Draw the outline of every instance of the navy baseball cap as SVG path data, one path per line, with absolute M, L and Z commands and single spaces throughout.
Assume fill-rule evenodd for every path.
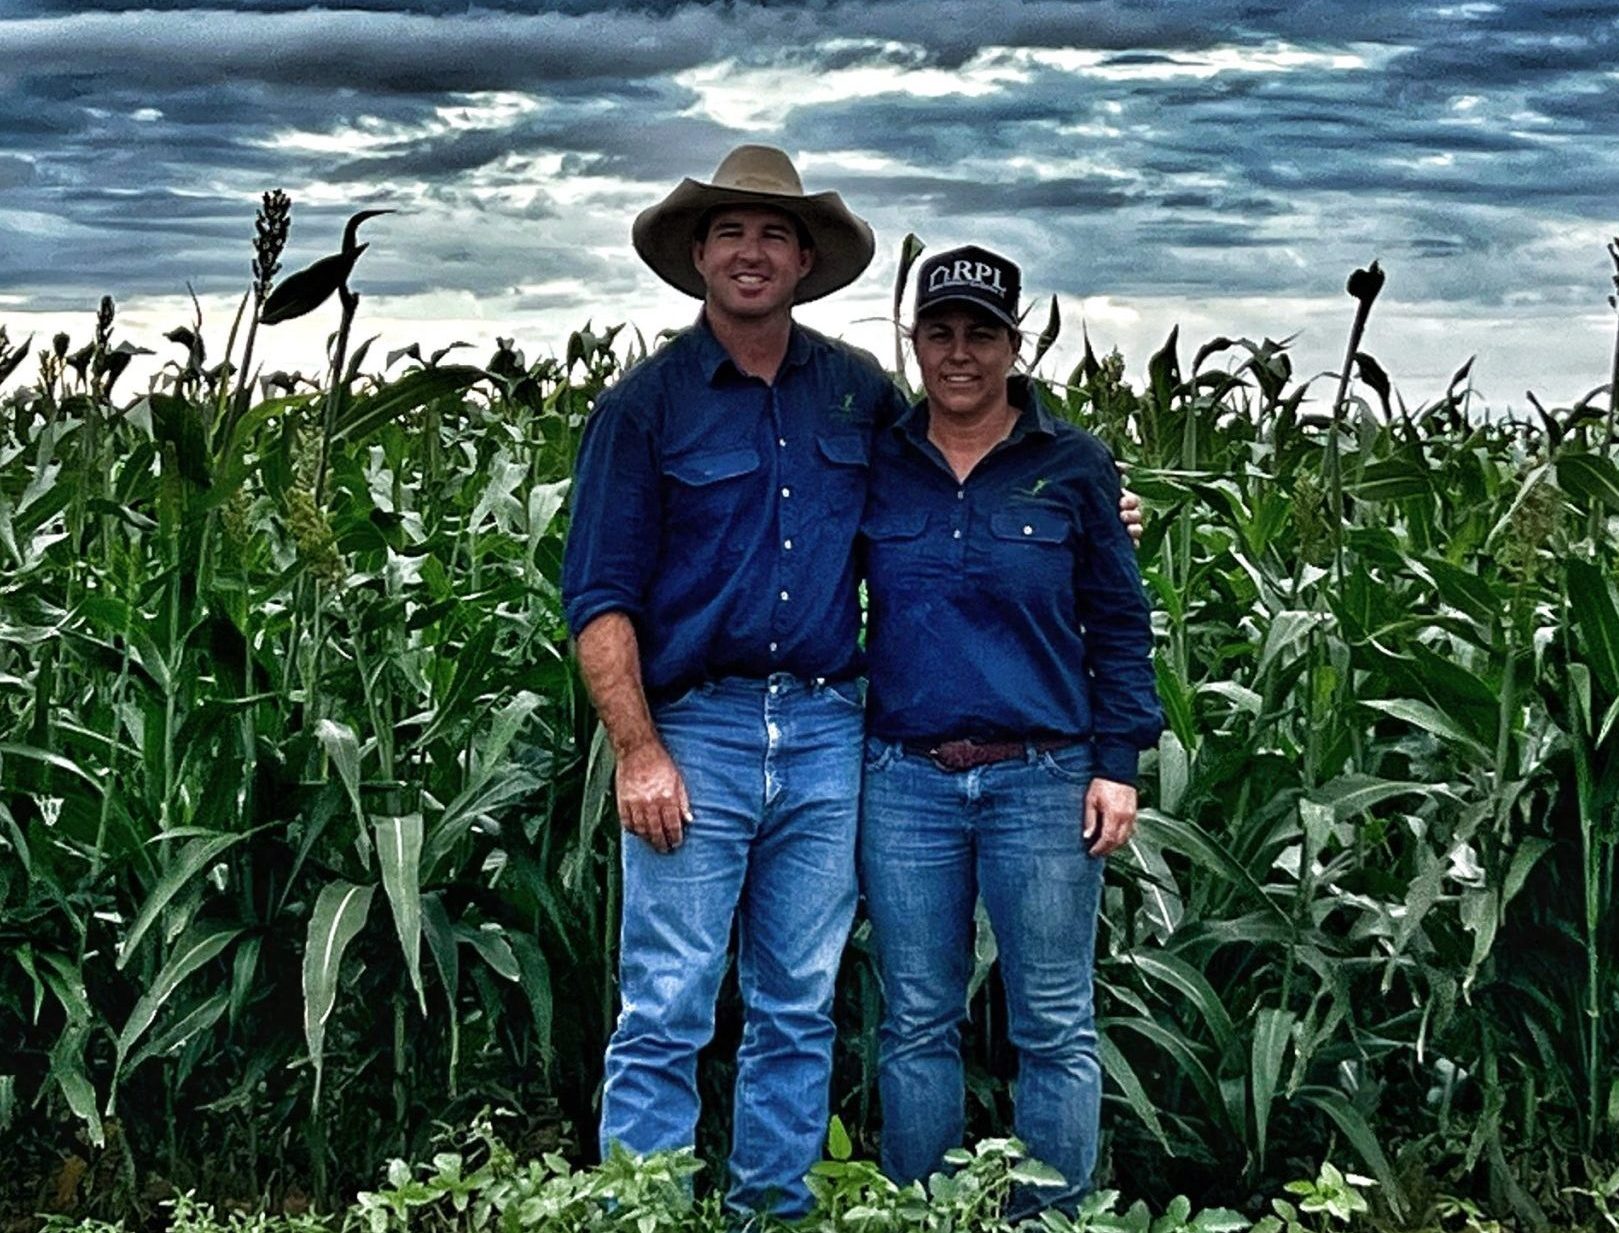
M 964 246 L 927 258 L 918 269 L 913 319 L 948 303 L 962 303 L 982 309 L 1014 330 L 1019 328 L 1018 314 L 1021 274 L 1019 267 L 1008 259 L 978 246 Z

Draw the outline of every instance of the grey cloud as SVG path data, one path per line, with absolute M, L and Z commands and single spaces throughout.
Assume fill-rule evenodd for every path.
M 10 227 L 0 250 L 0 283 L 40 307 L 90 306 L 101 290 L 177 295 L 188 278 L 202 291 L 241 288 L 259 189 L 336 182 L 355 203 L 296 207 L 290 269 L 331 250 L 352 207 L 383 198 L 407 211 L 379 223 L 356 284 L 375 297 L 450 288 L 521 311 L 591 310 L 563 291 L 513 289 L 557 282 L 624 297 L 649 279 L 627 250 L 629 217 L 685 174 L 703 176 L 742 135 L 708 117 L 672 75 L 730 57 L 822 73 L 869 63 L 953 67 L 992 45 L 1096 48 L 1116 66 L 1160 64 L 1215 45 L 1373 46 L 1374 68 L 1107 80 L 1039 68 L 985 96 L 855 98 L 798 108 L 769 139 L 797 151 L 881 154 L 913 171 L 855 174 L 819 164 L 810 187 L 837 186 L 888 242 L 907 231 L 995 240 L 1034 258 L 1030 276 L 1065 295 L 1341 297 L 1344 274 L 1376 254 L 1387 258 L 1392 302 L 1440 302 L 1460 313 L 1599 304 L 1608 283 L 1601 246 L 1619 190 L 1619 152 L 1609 140 L 1619 84 L 1602 74 L 1619 56 L 1613 8 L 1605 4 L 1509 2 L 1468 17 L 1401 2 L 1083 0 L 996 5 L 974 0 L 636 5 L 574 0 L 539 14 L 520 0 L 481 0 L 452 16 L 430 0 L 345 0 L 342 10 L 315 10 L 301 0 L 259 0 L 213 11 L 181 0 L 11 0 L 0 24 L 0 228 L 10 209 L 60 221 L 48 237 Z M 457 90 L 528 91 L 545 104 L 500 130 L 460 130 L 329 153 L 269 145 L 280 132 L 329 132 L 375 116 L 382 132 L 419 129 Z M 563 155 L 562 179 L 588 174 L 625 183 L 562 209 L 549 193 L 478 195 L 472 185 L 510 188 L 530 172 L 501 165 L 510 156 Z M 1063 165 L 1092 159 L 1115 176 L 962 174 L 962 160 L 988 166 L 997 151 Z M 1592 233 L 1588 256 L 1542 241 L 1543 229 Z M 1450 100 L 1478 94 L 1481 125 L 1456 124 Z M 900 46 L 821 45 L 825 39 L 891 40 Z M 152 123 L 131 118 L 143 106 L 163 113 Z
M 35 164 L 30 159 L 14 156 L 0 156 L 0 189 L 11 189 L 31 184 L 35 178 Z

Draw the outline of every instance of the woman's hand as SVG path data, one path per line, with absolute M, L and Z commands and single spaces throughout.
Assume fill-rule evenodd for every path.
M 1137 791 L 1134 786 L 1100 778 L 1093 778 L 1086 793 L 1082 834 L 1090 855 L 1099 857 L 1107 855 L 1127 843 L 1134 833 L 1138 802 Z

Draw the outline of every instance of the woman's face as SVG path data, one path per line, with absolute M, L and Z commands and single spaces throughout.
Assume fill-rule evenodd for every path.
M 913 329 L 913 344 L 931 411 L 971 419 L 1005 405 L 1007 378 L 1018 354 L 1008 327 L 988 315 L 965 308 L 948 307 L 921 317 Z

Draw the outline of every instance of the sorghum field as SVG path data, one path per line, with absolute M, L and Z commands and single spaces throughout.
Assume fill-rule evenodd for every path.
M 0 331 L 0 1172 L 4 1211 L 198 1224 L 195 1201 L 309 1219 L 384 1179 L 388 1159 L 427 1161 L 458 1131 L 467 1153 L 388 1176 L 349 1218 L 381 1233 L 410 1212 L 436 1227 L 676 1228 L 681 1162 L 568 1177 L 566 1163 L 588 1156 L 602 1052 L 614 1008 L 617 831 L 609 754 L 569 659 L 557 585 L 571 463 L 593 397 L 647 345 L 619 329 L 580 332 L 537 361 L 507 344 L 475 364 L 467 351 L 381 353 L 348 344 L 362 307 L 347 254 L 281 279 L 290 203 L 267 193 L 229 357 L 206 356 L 199 321 L 158 339 L 122 340 L 110 298 L 81 339 L 12 340 Z M 1465 355 L 1449 390 L 1410 406 L 1358 344 L 1383 274 L 1356 271 L 1344 301 L 1343 381 L 1296 377 L 1285 344 L 1222 337 L 1198 348 L 1171 338 L 1134 389 L 1117 354 L 1085 361 L 1051 386 L 1068 415 L 1092 427 L 1128 461 L 1149 510 L 1141 563 L 1159 615 L 1158 681 L 1171 725 L 1147 762 L 1141 835 L 1114 861 L 1098 959 L 1108 1081 L 1103 1183 L 1164 1212 L 1155 1231 L 1239 1228 L 1300 1178 L 1305 1212 L 1270 1219 L 1323 1231 L 1354 1218 L 1389 1227 L 1540 1226 L 1619 1221 L 1619 442 L 1609 390 L 1516 420 L 1471 404 Z M 902 1226 L 894 1210 L 845 1200 L 870 1185 L 878 989 L 858 931 L 846 957 L 828 1229 Z M 995 1227 L 962 1196 L 1005 1193 L 1009 1057 L 987 931 L 969 1036 L 972 1117 L 982 1152 L 930 1227 Z M 310 310 L 339 327 L 318 377 L 257 372 L 250 354 L 259 330 Z M 734 993 L 705 1073 L 705 1154 L 726 1139 Z M 568 1208 L 519 1207 L 539 1175 L 616 1200 L 569 1224 Z M 148 391 L 118 381 L 138 341 L 166 361 Z

